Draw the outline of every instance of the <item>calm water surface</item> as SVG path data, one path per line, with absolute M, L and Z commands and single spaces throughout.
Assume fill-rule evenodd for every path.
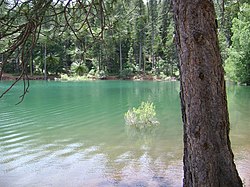
M 7 96 L 0 100 L 0 187 L 51 186 L 55 187 L 82 186 L 166 186 L 182 186 L 182 127 L 179 102 L 179 82 L 148 82 L 114 81 L 58 82 L 42 82 L 32 81 L 30 91 L 22 104 L 15 106 L 22 91 L 22 84 L 17 85 Z M 238 169 L 246 185 L 250 185 L 250 91 L 250 87 L 228 86 L 228 97 L 231 125 L 231 139 Z M 143 101 L 154 101 L 160 126 L 150 132 L 142 133 L 127 129 L 124 123 L 124 114 L 129 108 L 138 106 Z M 1 92 L 10 82 L 0 82 Z

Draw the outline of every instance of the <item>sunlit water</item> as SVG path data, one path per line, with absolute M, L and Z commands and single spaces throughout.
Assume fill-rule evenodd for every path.
M 182 186 L 182 158 L 183 154 L 182 133 L 182 128 L 179 99 L 179 82 L 143 82 L 121 81 L 97 81 L 75 82 L 44 82 L 32 81 L 30 91 L 22 104 L 15 106 L 18 101 L 18 97 L 22 92 L 23 87 L 20 83 L 0 101 L 0 187 L 51 186 L 55 187 L 82 186 L 98 186 L 102 187 L 109 186 Z M 250 87 L 228 86 L 228 95 L 231 124 L 231 139 L 238 170 L 246 185 L 250 185 L 250 157 Z M 158 127 L 146 133 L 140 133 L 126 128 L 124 122 L 124 114 L 129 108 L 138 106 L 143 101 L 153 101 L 156 107 L 157 117 L 160 122 Z M 8 86 L 10 82 L 0 82 L 1 91 Z

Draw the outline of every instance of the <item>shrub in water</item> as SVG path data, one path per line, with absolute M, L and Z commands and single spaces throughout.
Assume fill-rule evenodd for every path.
M 142 102 L 140 106 L 137 108 L 133 108 L 127 111 L 124 116 L 126 124 L 130 126 L 133 126 L 140 129 L 147 127 L 154 126 L 158 124 L 159 124 L 155 116 L 156 116 L 155 107 L 153 103 L 147 102 Z

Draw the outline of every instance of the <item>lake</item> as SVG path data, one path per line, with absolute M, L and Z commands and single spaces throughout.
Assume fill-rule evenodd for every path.
M 113 186 L 171 186 L 175 187 L 182 186 L 182 159 L 183 155 L 182 130 L 179 95 L 179 82 L 125 81 L 96 81 L 74 82 L 59 82 L 31 81 L 30 92 L 22 103 L 16 106 L 23 89 L 21 82 L 3 98 L 0 101 L 0 187 L 53 186 L 57 187 L 80 186 L 96 186 L 100 187 Z M 231 126 L 230 136 L 238 170 L 245 184 L 250 186 L 250 87 L 228 85 L 228 98 Z M 124 114 L 128 109 L 139 106 L 142 101 L 150 101 L 155 104 L 157 117 L 160 124 L 153 130 L 143 133 L 127 128 L 124 119 Z M 11 82 L 0 82 L 1 92 Z

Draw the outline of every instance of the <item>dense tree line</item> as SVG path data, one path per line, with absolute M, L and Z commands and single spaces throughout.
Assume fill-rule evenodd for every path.
M 29 53 L 30 59 L 21 59 L 21 54 L 17 46 L 3 67 L 3 72 L 19 74 L 24 67 L 20 66 L 20 61 L 28 60 L 26 71 L 30 74 L 50 74 L 57 75 L 62 73 L 83 75 L 89 73 L 91 74 L 103 72 L 110 75 L 119 75 L 123 78 L 136 74 L 148 73 L 154 75 L 160 75 L 173 76 L 177 75 L 177 63 L 173 41 L 173 26 L 171 6 L 171 0 L 156 1 L 150 0 L 146 4 L 141 0 L 126 1 L 120 0 L 115 1 L 105 1 L 101 2 L 102 6 L 98 7 L 95 1 L 86 2 L 76 1 L 44 1 L 44 6 L 48 6 L 43 13 L 43 19 L 39 21 L 40 27 L 39 36 L 36 36 L 36 44 Z M 12 37 L 15 35 L 22 35 L 21 30 L 17 29 L 15 34 L 10 33 L 6 34 L 7 29 L 12 30 L 8 28 L 8 24 L 13 24 L 12 19 L 16 22 L 19 27 L 35 17 L 33 10 L 37 5 L 39 1 L 30 1 L 18 2 L 5 0 L 1 2 L 1 23 L 1 51 L 2 60 L 7 54 L 5 50 L 11 48 L 14 42 Z M 28 36 L 27 42 L 34 43 L 32 36 Z M 101 7 L 104 11 L 99 11 Z
M 250 63 L 249 48 L 250 44 L 248 39 L 250 35 L 250 4 L 248 0 L 216 0 L 215 3 L 217 12 L 219 35 L 221 53 L 223 60 L 224 65 L 226 72 L 226 77 L 231 80 L 239 83 L 244 84 L 250 85 Z
M 172 0 L 149 0 L 146 2 L 142 0 L 132 0 L 126 1 L 122 0 L 92 1 L 73 1 L 69 0 L 65 1 L 53 1 L 49 0 L 45 1 L 14 1 L 2 0 L 0 5 L 1 11 L 0 15 L 1 25 L 0 29 L 1 35 L 0 45 L 1 61 L 1 68 L 4 72 L 9 73 L 19 74 L 24 71 L 28 74 L 44 74 L 46 79 L 46 75 L 73 74 L 93 76 L 104 74 L 115 75 L 124 78 L 137 74 L 145 74 L 155 75 L 160 77 L 173 76 L 178 76 L 177 57 L 173 41 L 174 35 L 174 31 L 172 11 Z M 217 12 L 217 20 L 220 39 L 220 44 L 227 77 L 232 80 L 241 83 L 250 84 L 250 59 L 248 50 L 249 46 L 249 41 L 248 39 L 250 31 L 249 25 L 249 3 L 245 0 L 219 0 L 214 1 Z M 22 51 L 16 45 L 18 44 L 15 39 L 22 39 L 26 41 L 23 45 L 29 46 L 30 50 Z M 39 30 L 39 34 L 35 35 L 36 30 Z M 27 57 L 21 57 L 25 52 Z M 26 61 L 24 67 L 21 62 Z M 25 32 L 22 28 L 26 28 Z M 5 49 L 12 49 L 8 51 Z

